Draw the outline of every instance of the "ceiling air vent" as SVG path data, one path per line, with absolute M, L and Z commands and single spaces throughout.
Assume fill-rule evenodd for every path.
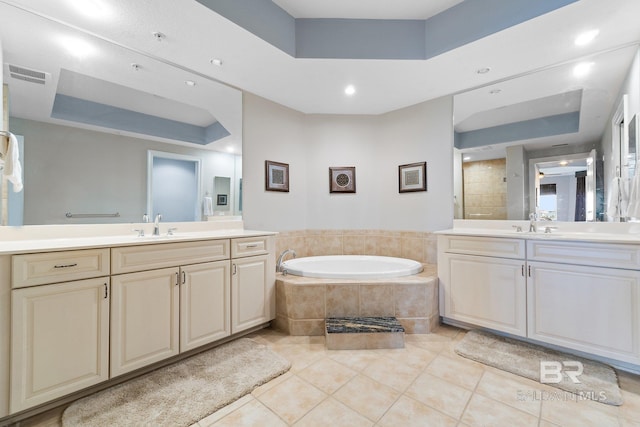
M 14 65 L 8 64 L 9 75 L 13 78 L 33 83 L 44 84 L 46 83 L 48 73 Z

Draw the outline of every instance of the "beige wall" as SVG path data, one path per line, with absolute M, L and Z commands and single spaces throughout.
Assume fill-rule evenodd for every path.
M 507 209 L 506 205 L 507 185 L 505 180 L 506 174 L 506 160 L 503 158 L 483 161 L 469 162 L 463 164 L 464 198 L 464 219 L 507 219 Z
M 452 225 L 453 213 L 452 150 L 453 132 L 451 116 L 452 112 L 452 97 L 441 98 L 378 116 L 332 115 L 306 115 L 248 93 L 244 97 L 243 160 L 244 207 L 243 216 L 247 228 L 283 231 L 315 229 L 348 230 L 406 230 L 426 232 L 448 228 Z M 427 161 L 428 192 L 398 193 L 398 165 Z M 264 189 L 264 160 L 288 163 L 290 167 L 290 193 L 268 192 Z M 328 169 L 332 166 L 356 166 L 356 194 L 330 194 Z

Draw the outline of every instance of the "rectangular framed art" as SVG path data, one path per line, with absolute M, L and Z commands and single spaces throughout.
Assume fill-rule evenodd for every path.
M 220 206 L 224 206 L 227 205 L 227 195 L 225 194 L 220 194 L 218 195 L 217 196 L 217 200 L 216 204 Z
M 330 189 L 330 193 L 356 193 L 355 167 L 329 167 Z
M 427 190 L 426 162 L 419 162 L 399 166 L 399 193 L 410 192 L 428 191 Z
M 289 192 L 289 164 L 270 161 L 266 160 L 265 163 L 265 189 L 268 191 L 272 191 Z

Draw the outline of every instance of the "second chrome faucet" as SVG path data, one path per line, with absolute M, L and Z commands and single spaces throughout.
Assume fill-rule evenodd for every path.
M 154 223 L 153 236 L 159 236 L 160 234 L 160 228 L 159 224 L 162 219 L 162 215 L 161 214 L 157 214 L 155 217 Z

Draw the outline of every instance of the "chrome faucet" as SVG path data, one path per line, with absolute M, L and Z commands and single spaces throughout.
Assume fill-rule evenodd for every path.
M 297 256 L 295 250 L 291 249 L 285 249 L 281 254 L 278 259 L 276 266 L 276 271 L 278 272 L 282 272 L 283 270 L 282 265 L 284 257 L 288 254 L 291 253 L 294 259 Z
M 154 223 L 153 236 L 159 236 L 160 234 L 160 229 L 159 224 L 162 219 L 162 215 L 161 214 L 157 214 L 155 218 Z
M 537 222 L 536 224 L 537 219 L 537 215 L 535 212 L 531 212 L 529 216 L 530 222 L 529 232 L 533 232 L 533 233 L 537 232 Z

